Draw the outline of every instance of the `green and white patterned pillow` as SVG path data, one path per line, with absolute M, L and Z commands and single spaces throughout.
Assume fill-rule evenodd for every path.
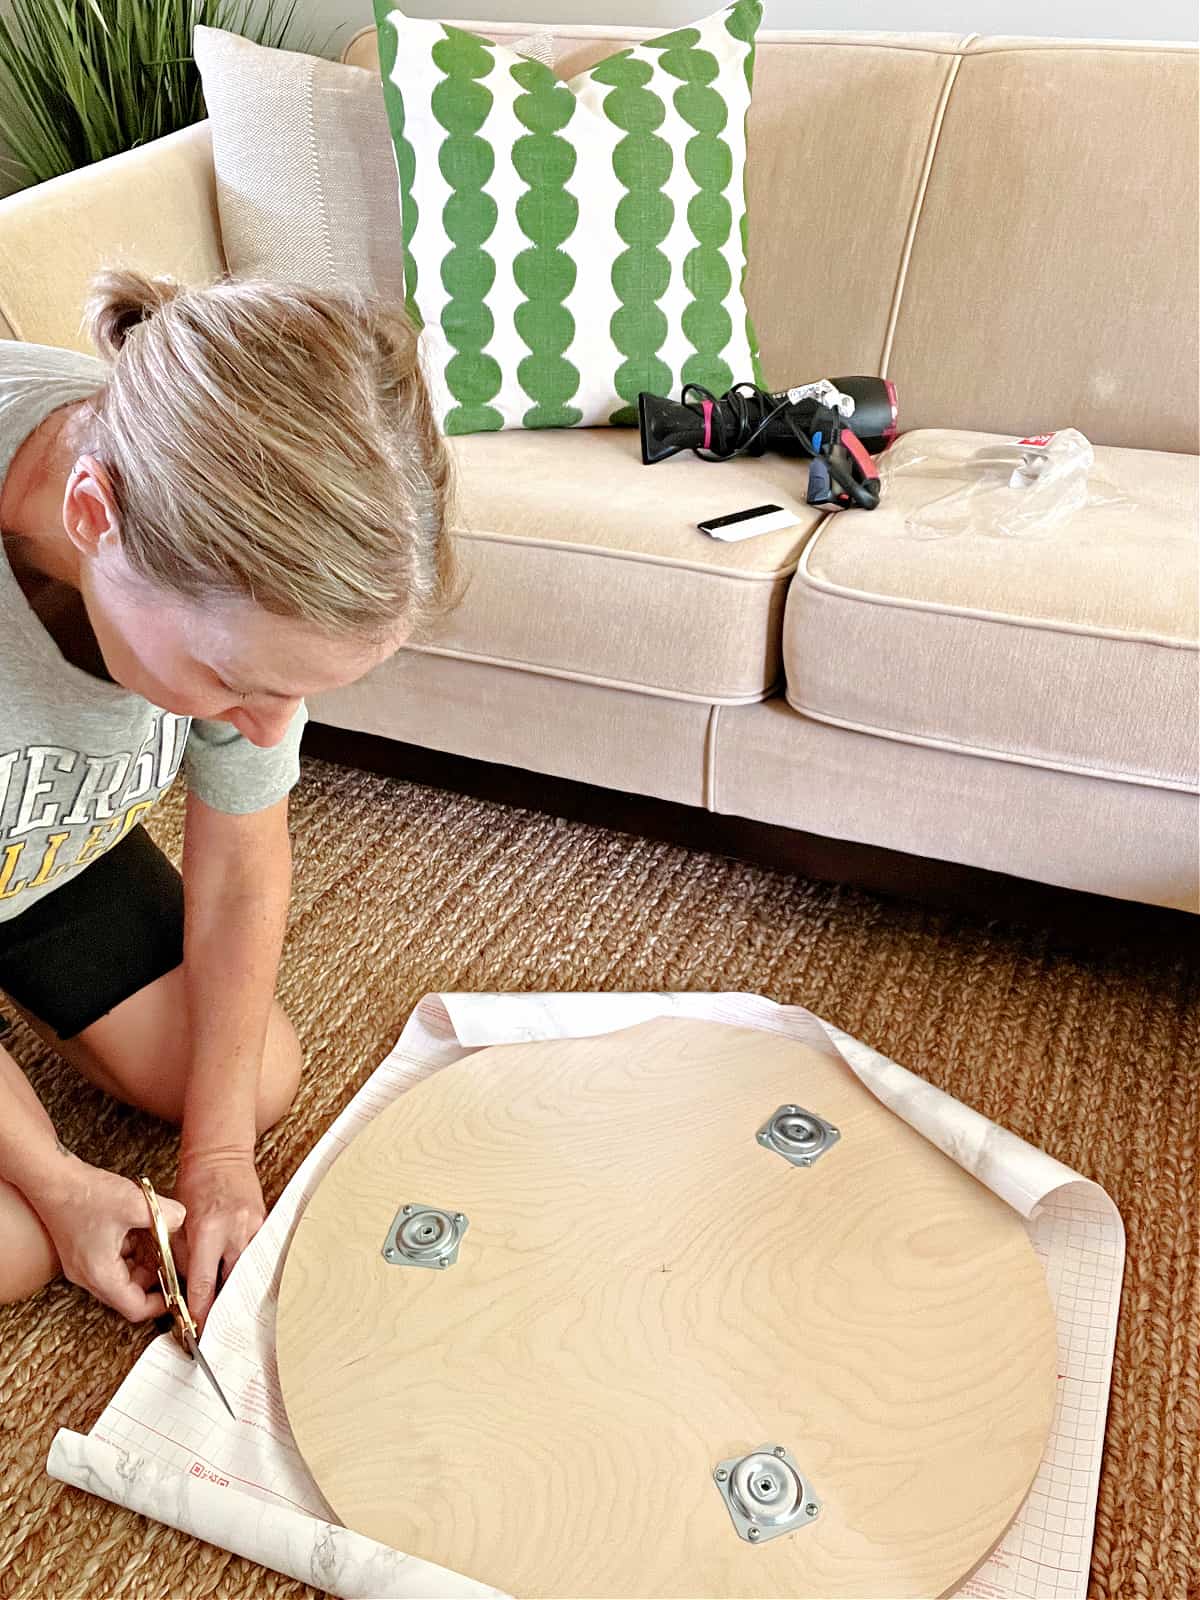
M 695 381 L 718 393 L 737 381 L 758 377 L 757 345 L 742 295 L 746 261 L 745 132 L 761 3 L 739 0 L 706 20 L 617 53 L 565 83 L 546 66 L 463 30 L 407 16 L 376 0 L 383 85 L 399 171 L 408 310 L 424 328 L 425 356 L 447 433 L 634 422 L 639 390 L 668 393 Z

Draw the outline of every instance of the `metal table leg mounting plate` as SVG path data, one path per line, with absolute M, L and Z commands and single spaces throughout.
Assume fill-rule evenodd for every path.
M 783 1445 L 765 1444 L 747 1455 L 722 1461 L 715 1467 L 714 1478 L 739 1536 L 751 1544 L 767 1541 L 809 1525 L 819 1515 L 821 1503 L 792 1456 Z
M 403 1206 L 391 1223 L 382 1248 L 383 1257 L 391 1264 L 439 1269 L 448 1268 L 456 1262 L 461 1241 L 469 1225 L 468 1219 L 463 1213 L 425 1205 L 411 1203 Z
M 760 1144 L 784 1157 L 789 1163 L 801 1167 L 810 1167 L 840 1139 L 840 1130 L 817 1114 L 795 1104 L 789 1104 L 779 1108 L 763 1127 L 758 1130 L 756 1137 Z

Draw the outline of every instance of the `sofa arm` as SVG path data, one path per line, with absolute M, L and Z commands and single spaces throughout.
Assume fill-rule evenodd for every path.
M 67 348 L 89 349 L 81 320 L 89 283 L 96 271 L 109 266 L 127 266 L 192 282 L 208 281 L 225 271 L 208 124 L 202 123 L 0 200 L 0 336 Z

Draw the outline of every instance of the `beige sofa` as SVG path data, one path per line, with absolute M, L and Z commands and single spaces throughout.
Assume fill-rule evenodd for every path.
M 454 441 L 460 483 L 456 529 L 470 581 L 464 603 L 433 640 L 311 708 L 322 724 L 694 809 L 699 839 L 705 812 L 1159 906 L 1198 910 L 1198 696 L 1196 52 L 1188 46 L 941 36 L 766 34 L 759 47 L 750 133 L 751 301 L 771 383 L 862 371 L 895 379 L 904 429 L 921 431 L 943 477 L 897 476 L 878 511 L 821 518 L 804 507 L 805 467 L 773 456 L 714 467 L 688 457 L 644 469 L 633 433 L 611 430 L 483 435 Z M 218 211 L 210 133 L 207 124 L 0 203 L 0 333 L 66 345 L 80 342 L 79 309 L 89 273 L 112 258 L 197 281 L 226 267 L 221 220 L 285 269 L 312 279 L 332 270 L 293 242 L 286 214 L 248 208 L 237 181 L 254 151 L 217 145 L 223 204 Z M 1047 534 L 1003 538 L 986 529 L 940 540 L 915 537 L 910 520 L 963 475 L 962 461 L 992 435 L 1071 427 L 1093 440 L 1098 499 Z M 716 545 L 695 530 L 699 518 L 772 499 L 799 510 L 799 526 L 742 544 Z M 556 68 L 569 75 L 634 35 L 564 28 L 555 35 Z M 339 190 L 340 229 L 392 227 L 391 172 L 370 201 Z M 313 65 L 320 83 L 363 88 L 353 66 Z M 348 54 L 372 71 L 373 38 L 361 35 Z M 358 131 L 376 165 L 383 122 Z M 264 90 L 263 119 L 277 140 L 279 106 Z M 538 805 L 545 785 L 533 775 L 514 789 Z M 510 42 L 531 30 L 487 28 Z

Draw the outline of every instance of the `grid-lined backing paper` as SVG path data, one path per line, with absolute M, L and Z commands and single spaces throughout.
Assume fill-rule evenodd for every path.
M 1072 1185 L 1053 1194 L 1027 1226 L 1036 1252 L 1046 1271 L 1058 1332 L 1058 1390 L 1051 1432 L 1038 1476 L 1018 1516 L 995 1551 L 957 1593 L 972 1600 L 1072 1600 L 1086 1592 L 1123 1266 L 1123 1229 L 1108 1197 L 1086 1185 Z
M 87 1437 L 62 1429 L 52 1445 L 48 1467 L 55 1476 L 350 1600 L 373 1596 L 463 1597 L 496 1594 L 485 1586 L 337 1527 L 291 1438 L 274 1361 L 275 1310 L 284 1257 L 296 1221 L 335 1157 L 376 1114 L 431 1073 L 486 1045 L 610 1032 L 661 1015 L 687 1016 L 775 1032 L 834 1050 L 878 1098 L 1022 1212 L 1045 1271 L 1058 1325 L 1058 1400 L 1045 1455 L 1031 1492 L 999 1546 L 957 1593 L 972 1600 L 1083 1600 L 1086 1591 L 1124 1253 L 1123 1224 L 1105 1192 L 800 1007 L 784 1008 L 754 995 L 677 995 L 429 996 L 416 1008 L 397 1045 L 302 1163 L 218 1298 L 205 1330 L 203 1347 L 239 1417 L 234 1423 L 168 1335 L 147 1348 Z

